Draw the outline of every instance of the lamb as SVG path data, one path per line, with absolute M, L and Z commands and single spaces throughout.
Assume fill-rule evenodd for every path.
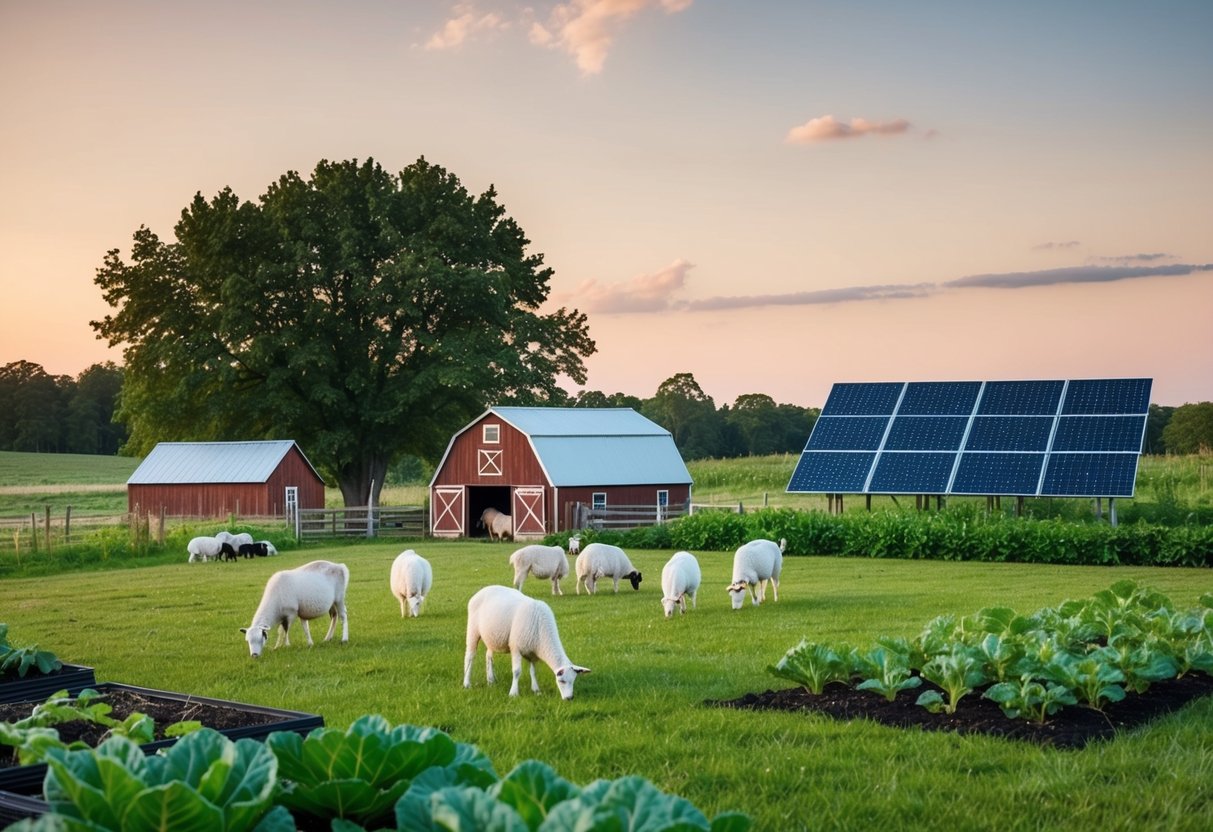
M 581 534 L 570 536 L 568 543 L 568 553 L 570 556 L 578 554 L 580 551 L 580 546 Z
M 782 553 L 786 545 L 786 540 L 781 539 L 779 545 L 767 539 L 757 539 L 747 543 L 737 549 L 734 558 L 732 577 L 732 583 L 727 587 L 731 597 L 732 609 L 737 610 L 743 606 L 747 588 L 750 590 L 752 604 L 757 605 L 765 600 L 766 585 L 769 579 L 775 601 L 778 602 L 778 586 L 782 565 Z
M 572 699 L 577 676 L 591 670 L 572 663 L 563 649 L 552 610 L 546 602 L 530 598 L 513 588 L 501 586 L 488 586 L 478 591 L 469 601 L 466 643 L 464 688 L 470 688 L 472 666 L 480 641 L 484 641 L 486 648 L 486 671 L 488 684 L 495 682 L 492 661 L 494 652 L 510 650 L 512 662 L 512 684 L 509 695 L 518 696 L 523 658 L 530 662 L 531 687 L 535 694 L 539 692 L 535 668 L 536 660 L 542 661 L 552 669 L 562 699 Z
M 675 606 L 679 607 L 680 614 L 685 613 L 687 595 L 690 596 L 693 610 L 697 608 L 697 591 L 701 582 L 701 570 L 695 557 L 690 552 L 680 551 L 673 555 L 663 568 L 661 581 L 663 595 L 661 602 L 666 619 L 672 617 Z
M 345 600 L 349 579 L 349 571 L 346 565 L 322 560 L 316 560 L 294 569 L 276 572 L 268 579 L 262 598 L 249 627 L 241 628 L 253 659 L 260 656 L 268 639 L 269 631 L 281 625 L 275 648 L 284 643 L 289 646 L 289 627 L 297 617 L 301 622 L 309 646 L 313 645 L 308 622 L 327 613 L 330 618 L 330 626 L 324 641 L 332 639 L 339 616 L 342 623 L 342 643 L 348 642 L 348 623 Z
M 514 570 L 513 584 L 516 589 L 521 590 L 528 573 L 538 578 L 552 580 L 552 595 L 563 595 L 559 580 L 569 574 L 569 565 L 564 550 L 558 546 L 546 546 L 538 544 L 532 544 L 516 550 L 510 557 L 509 561 Z
M 207 561 L 213 559 L 219 559 L 231 553 L 234 560 L 235 550 L 231 544 L 216 537 L 204 536 L 192 538 L 187 545 L 187 551 L 189 555 L 188 562 Z
M 238 554 L 246 559 L 256 556 L 266 556 L 269 554 L 267 544 L 262 541 L 257 543 L 243 543 L 238 546 Z
M 500 541 L 506 536 L 513 537 L 511 516 L 503 513 L 496 509 L 490 507 L 483 511 L 479 522 L 488 532 L 490 539 Z
M 402 619 L 406 614 L 406 606 L 411 617 L 419 617 L 420 608 L 432 586 L 432 567 L 426 559 L 409 549 L 397 556 L 392 565 L 390 572 L 390 587 L 393 595 L 399 599 Z
M 597 579 L 610 576 L 614 582 L 614 592 L 618 592 L 620 578 L 630 580 L 634 590 L 638 590 L 642 579 L 642 573 L 636 570 L 622 549 L 613 545 L 593 541 L 578 555 L 575 565 L 577 577 L 576 591 L 580 595 L 580 588 L 583 582 L 589 594 L 595 594 Z
M 264 545 L 266 549 L 266 555 L 272 556 L 279 554 L 273 543 L 267 540 L 263 540 L 261 541 L 257 541 L 257 544 Z

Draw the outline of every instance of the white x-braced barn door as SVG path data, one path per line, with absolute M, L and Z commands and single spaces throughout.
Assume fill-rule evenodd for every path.
M 435 486 L 431 507 L 431 534 L 436 537 L 461 537 L 464 533 L 465 499 L 465 489 L 461 486 Z
M 515 538 L 530 537 L 541 537 L 546 533 L 545 512 L 545 500 L 546 488 L 540 487 L 516 487 L 513 492 L 513 521 Z

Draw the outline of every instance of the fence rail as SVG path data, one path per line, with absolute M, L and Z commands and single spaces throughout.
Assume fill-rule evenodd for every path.
M 299 509 L 296 530 L 299 539 L 367 537 L 422 537 L 428 534 L 428 511 L 422 506 L 368 507 L 364 506 L 329 509 Z
M 620 505 L 596 508 L 589 507 L 582 503 L 576 503 L 572 512 L 572 528 L 590 528 L 600 530 L 610 530 L 623 531 L 645 526 L 657 525 L 688 514 L 688 505 L 676 505 L 658 506 L 654 504 L 642 505 Z

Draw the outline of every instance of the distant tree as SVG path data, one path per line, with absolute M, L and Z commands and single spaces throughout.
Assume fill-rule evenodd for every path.
M 1213 450 L 1213 402 L 1192 403 L 1185 404 L 1175 409 L 1163 433 L 1163 442 L 1167 452 L 1177 454 L 1207 453 Z
M 53 377 L 39 364 L 22 360 L 0 367 L 0 439 L 4 448 L 14 451 L 37 452 L 58 452 L 62 450 L 62 423 L 65 412 L 65 389 L 71 382 L 70 377 Z
M 143 453 L 160 440 L 290 437 L 300 442 L 320 470 L 339 485 L 347 506 L 375 500 L 391 463 L 407 454 L 435 461 L 453 431 L 494 403 L 536 404 L 566 401 L 557 376 L 585 383 L 584 358 L 594 352 L 585 316 L 576 310 L 538 311 L 549 295 L 551 273 L 514 220 L 506 216 L 493 188 L 473 198 L 454 175 L 422 159 L 394 175 L 372 161 L 319 162 L 309 179 L 288 171 L 256 203 L 242 202 L 227 188 L 208 201 L 198 194 L 182 213 L 173 242 L 164 242 L 145 227 L 136 231 L 129 264 L 112 249 L 95 279 L 115 313 L 92 325 L 112 345 L 124 344 L 125 372 L 119 416 L 130 428 L 129 448 Z
M 679 373 L 661 383 L 654 397 L 643 402 L 641 413 L 671 432 L 676 445 L 684 458 L 695 459 L 711 457 L 718 453 L 720 441 L 721 422 L 712 398 L 705 393 L 690 373 Z
M 127 437 L 124 428 L 114 421 L 114 414 L 122 383 L 123 373 L 112 361 L 90 366 L 76 378 L 67 402 L 65 449 L 73 453 L 115 455 Z
M 803 449 L 816 417 L 815 411 L 788 404 L 778 404 L 767 394 L 750 393 L 739 396 L 731 408 L 725 408 L 724 421 L 735 432 L 738 439 L 740 453 L 751 455 L 764 455 L 799 451 Z
M 608 395 L 600 391 L 592 390 L 584 390 L 575 395 L 569 406 L 587 408 L 618 408 L 622 407 L 631 408 L 639 411 L 643 403 L 639 397 L 629 395 L 618 392 Z
M 1163 433 L 1174 412 L 1175 407 L 1162 406 L 1150 403 L 1147 417 L 1145 435 L 1143 446 L 1143 452 L 1149 454 L 1161 454 L 1165 452 L 1165 446 L 1163 440 Z

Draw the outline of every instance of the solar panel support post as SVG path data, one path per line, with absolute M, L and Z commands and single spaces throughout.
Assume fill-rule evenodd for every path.
M 1102 498 L 1096 497 L 1094 503 L 1094 513 L 1097 520 L 1102 520 L 1103 513 L 1102 510 Z
M 866 510 L 870 513 L 872 509 L 871 493 L 865 495 Z
M 1118 525 L 1117 513 L 1116 512 L 1115 498 L 1109 496 L 1108 500 L 1110 525 L 1114 527 Z

